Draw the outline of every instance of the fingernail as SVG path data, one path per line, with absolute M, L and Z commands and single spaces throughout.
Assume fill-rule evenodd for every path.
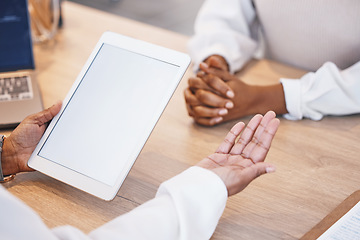
M 233 108 L 234 106 L 235 105 L 231 102 L 227 102 L 225 105 L 225 107 L 229 109 L 229 108 Z
M 203 62 L 202 62 L 199 64 L 206 68 L 208 68 L 209 67 L 207 63 Z
M 226 92 L 227 97 L 232 98 L 235 96 L 233 91 L 230 90 Z
M 219 110 L 218 114 L 221 115 L 225 115 L 229 112 L 228 111 L 227 109 L 223 109 Z
M 217 118 L 213 118 L 211 121 L 212 124 L 218 123 L 222 121 L 224 119 L 221 117 L 215 117 Z
M 62 105 L 62 100 L 59 100 L 55 102 L 56 103 L 51 106 L 55 106 L 61 103 Z
M 205 76 L 205 73 L 203 71 L 199 71 L 197 74 L 197 76 L 201 78 L 201 77 Z
M 276 171 L 276 168 L 274 167 L 267 167 L 266 169 L 266 173 L 272 173 Z

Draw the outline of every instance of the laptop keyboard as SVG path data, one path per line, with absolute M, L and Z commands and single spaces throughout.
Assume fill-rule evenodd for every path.
M 14 77 L 0 77 L 0 102 L 5 101 L 12 101 L 30 99 L 34 96 L 32 96 L 31 81 L 30 76 L 18 76 Z

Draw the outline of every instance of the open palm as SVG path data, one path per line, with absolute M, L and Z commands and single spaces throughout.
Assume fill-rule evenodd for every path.
M 245 124 L 242 122 L 237 123 L 229 132 L 214 154 L 210 155 L 196 165 L 210 170 L 217 174 L 224 182 L 227 188 L 229 197 L 241 191 L 253 180 L 257 177 L 263 174 L 275 171 L 275 167 L 268 163 L 263 163 L 271 145 L 272 140 L 279 126 L 280 122 L 273 111 L 269 111 L 263 116 L 259 114 L 254 116 L 245 128 Z

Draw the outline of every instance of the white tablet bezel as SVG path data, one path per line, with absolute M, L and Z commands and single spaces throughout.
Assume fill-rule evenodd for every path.
M 62 108 L 60 111 L 50 123 L 44 134 L 30 158 L 28 162 L 28 166 L 56 179 L 96 196 L 105 200 L 112 200 L 116 195 L 120 187 L 128 174 L 136 159 L 151 133 L 167 104 L 177 87 L 182 77 L 190 63 L 190 57 L 186 54 L 169 49 L 146 42 L 111 32 L 105 32 L 101 37 L 64 100 Z M 164 93 L 164 100 L 158 108 L 153 119 L 148 119 L 149 125 L 147 129 L 147 135 L 143 140 L 138 142 L 136 147 L 137 151 L 128 160 L 125 167 L 119 171 L 115 186 L 110 186 L 99 181 L 48 160 L 38 155 L 42 147 L 77 88 L 103 44 L 108 44 L 114 46 L 136 53 L 140 54 L 179 66 L 179 70 L 177 76 L 172 79 L 171 87 L 171 91 Z M 99 137 L 98 141 L 103 140 Z M 102 175 L 107 173 L 98 173 Z

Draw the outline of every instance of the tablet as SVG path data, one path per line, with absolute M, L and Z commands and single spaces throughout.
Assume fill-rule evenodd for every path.
M 63 102 L 62 109 L 50 123 L 39 143 L 28 161 L 28 166 L 45 174 L 105 200 L 110 200 L 114 198 L 140 152 L 147 140 L 190 63 L 190 57 L 183 53 L 110 32 L 105 32 L 100 39 Z

